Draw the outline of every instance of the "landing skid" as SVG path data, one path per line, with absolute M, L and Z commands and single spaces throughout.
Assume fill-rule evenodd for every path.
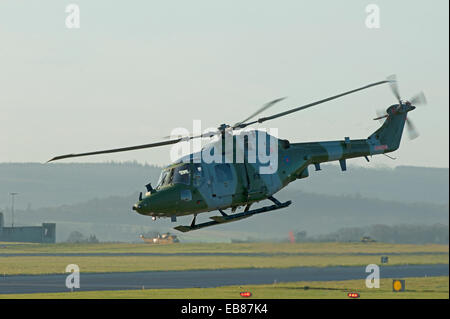
M 223 224 L 247 218 L 254 215 L 266 212 L 280 209 L 288 206 L 293 202 L 287 201 L 282 203 L 276 200 L 276 205 L 267 206 L 260 208 L 252 210 L 244 210 L 244 212 L 239 213 L 232 215 L 226 215 L 223 211 L 219 210 L 222 216 L 214 216 L 210 217 L 211 221 L 198 224 L 195 224 L 195 220 L 196 216 L 194 216 L 194 220 L 190 226 L 181 225 L 173 228 L 182 232 L 186 232 L 203 228 L 219 224 Z

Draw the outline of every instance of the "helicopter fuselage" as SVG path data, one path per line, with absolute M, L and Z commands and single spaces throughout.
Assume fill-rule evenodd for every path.
M 133 208 L 138 213 L 155 217 L 166 217 L 181 216 L 231 208 L 234 212 L 238 207 L 245 206 L 267 199 L 292 182 L 309 176 L 308 168 L 311 164 L 315 165 L 316 170 L 320 170 L 320 163 L 335 161 L 339 161 L 342 170 L 346 171 L 346 159 L 369 156 L 395 151 L 399 146 L 407 112 L 398 112 L 389 116 L 385 121 L 382 127 L 366 139 L 351 140 L 347 137 L 343 140 L 302 143 L 290 143 L 289 141 L 275 138 L 267 134 L 268 138 L 274 138 L 276 142 L 277 167 L 275 171 L 269 174 L 260 174 L 261 169 L 264 165 L 257 161 L 251 164 L 247 152 L 242 163 L 233 162 L 229 163 L 224 161 L 208 163 L 200 159 L 200 153 L 191 154 L 164 168 L 157 186 L 146 194 Z M 235 146 L 232 151 L 237 151 Z

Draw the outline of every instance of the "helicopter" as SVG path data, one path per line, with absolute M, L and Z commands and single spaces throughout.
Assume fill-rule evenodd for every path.
M 346 160 L 352 158 L 363 157 L 369 162 L 368 156 L 379 155 L 395 151 L 399 148 L 405 123 L 412 139 L 418 136 L 417 131 L 406 115 L 418 105 L 426 103 L 425 95 L 421 92 L 409 100 L 402 101 L 398 88 L 396 76 L 392 75 L 383 80 L 279 113 L 254 120 L 256 116 L 285 99 L 279 98 L 265 104 L 247 118 L 233 125 L 222 124 L 215 130 L 198 135 L 182 136 L 155 143 L 84 153 L 62 155 L 52 158 L 48 162 L 69 158 L 127 151 L 165 146 L 198 139 L 214 139 L 199 151 L 184 156 L 163 168 L 159 179 L 154 189 L 150 183 L 146 185 L 146 194 L 141 192 L 137 203 L 131 209 L 142 215 L 151 216 L 153 220 L 163 217 L 171 218 L 171 222 L 176 222 L 179 216 L 194 215 L 190 225 L 180 225 L 173 228 L 179 231 L 186 232 L 216 225 L 237 221 L 255 215 L 288 207 L 293 201 L 281 202 L 274 197 L 276 193 L 295 180 L 307 178 L 309 174 L 308 166 L 314 165 L 316 172 L 321 170 L 321 163 L 335 161 L 339 161 L 341 171 L 347 171 Z M 249 128 L 249 126 L 285 116 L 338 98 L 388 82 L 398 103 L 389 106 L 383 114 L 379 113 L 375 120 L 382 120 L 382 126 L 365 139 L 351 139 L 347 136 L 343 140 L 293 143 L 286 139 L 280 139 L 266 132 Z M 201 223 L 195 222 L 198 214 L 217 210 L 220 215 L 210 217 L 209 221 Z M 275 159 L 275 165 L 263 163 L 254 152 L 272 154 Z M 255 209 L 250 209 L 252 205 L 263 200 L 270 200 L 273 204 Z M 215 160 L 205 160 L 205 154 L 214 156 Z M 276 166 L 271 169 L 267 172 L 268 166 Z M 237 153 L 242 154 L 238 162 Z M 231 213 L 225 213 L 226 209 L 231 209 Z M 236 212 L 239 208 L 243 208 L 242 212 Z

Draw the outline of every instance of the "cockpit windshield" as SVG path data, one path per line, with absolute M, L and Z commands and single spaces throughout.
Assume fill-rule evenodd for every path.
M 170 169 L 165 169 L 162 171 L 156 186 L 157 189 L 162 187 L 162 186 L 170 184 L 171 177 L 170 177 L 172 174 L 172 170 Z
M 167 168 L 162 171 L 160 176 L 156 187 L 157 189 L 167 185 L 174 184 L 184 184 L 189 185 L 190 183 L 191 169 L 189 164 L 185 164 L 172 168 Z

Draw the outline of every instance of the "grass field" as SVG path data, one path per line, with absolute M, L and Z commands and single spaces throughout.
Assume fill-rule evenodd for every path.
M 397 244 L 375 243 L 338 243 L 334 242 L 330 243 L 268 243 L 185 243 L 169 245 L 160 245 L 115 243 L 83 244 L 67 244 L 63 243 L 53 244 L 40 244 L 6 243 L 0 243 L 0 257 L 2 253 L 116 253 L 129 253 L 133 252 L 140 253 L 146 252 L 163 253 L 199 253 L 204 252 L 227 253 L 283 253 L 287 254 L 304 253 L 326 253 L 330 254 L 337 253 L 343 254 L 358 253 L 412 253 L 416 252 L 441 253 L 449 253 L 449 245 L 439 245 L 435 244 L 423 245 Z
M 338 266 L 365 266 L 372 263 L 379 264 L 381 255 L 389 256 L 389 265 L 418 264 L 448 264 L 449 245 L 407 245 L 376 243 L 246 243 L 197 244 L 185 243 L 169 245 L 132 244 L 120 243 L 80 244 L 42 244 L 0 243 L 0 275 L 65 273 L 65 269 L 68 264 L 77 264 L 82 272 L 122 272 L 209 269 L 254 268 L 282 268 L 306 266 L 315 267 Z M 433 277 L 429 278 L 408 278 L 406 282 L 407 292 L 392 293 L 392 279 L 382 279 L 380 289 L 366 289 L 364 280 L 282 283 L 267 285 L 231 286 L 212 288 L 167 289 L 80 292 L 48 294 L 0 295 L 0 298 L 187 298 L 240 298 L 240 291 L 249 291 L 253 294 L 252 298 L 348 298 L 346 293 L 356 291 L 360 293 L 362 298 L 449 298 L 448 277 Z M 124 253 L 154 253 L 162 255 L 153 256 L 107 255 Z M 42 254 L 68 254 L 63 256 L 46 256 Z M 190 253 L 207 253 L 212 255 L 188 255 Z M 70 254 L 88 254 L 82 257 Z M 214 255 L 220 254 L 233 253 L 233 255 Z M 104 254 L 99 256 L 89 254 Z M 182 253 L 187 255 L 176 255 Z
M 120 272 L 211 269 L 250 268 L 281 268 L 307 266 L 319 267 L 334 266 L 361 266 L 380 262 L 380 255 L 389 255 L 389 265 L 448 263 L 448 245 L 398 245 L 378 243 L 299 243 L 295 244 L 285 243 L 247 243 L 217 244 L 184 244 L 162 245 L 134 244 L 56 244 L 50 245 L 1 243 L 0 250 L 0 275 L 64 273 L 67 264 L 77 264 L 82 272 Z M 106 256 L 39 256 L 46 253 L 62 253 L 66 254 L 83 253 L 105 253 Z M 163 256 L 107 256 L 112 253 L 161 253 Z M 173 255 L 177 253 L 233 253 L 239 255 L 227 256 L 214 255 L 206 256 Z M 245 255 L 250 253 L 263 253 L 263 256 Z M 19 256 L 28 253 L 36 254 L 36 256 Z M 19 255 L 2 257 L 2 254 L 13 254 Z M 375 255 L 357 255 L 362 253 L 371 253 Z M 298 255 L 300 252 L 307 255 Z
M 327 282 L 305 282 L 281 283 L 266 285 L 229 286 L 213 288 L 166 289 L 154 289 L 111 291 L 77 292 L 39 294 L 5 295 L 0 295 L 0 298 L 29 298 L 44 299 L 49 298 L 53 299 L 72 298 L 92 298 L 99 299 L 103 298 L 118 299 L 134 298 L 145 299 L 223 299 L 243 299 L 239 293 L 247 290 L 252 293 L 251 299 L 276 299 L 280 298 L 291 299 L 349 299 L 347 292 L 359 292 L 361 299 L 397 299 L 414 298 L 449 299 L 449 277 L 432 277 L 428 278 L 406 278 L 406 292 L 392 292 L 392 279 L 380 279 L 380 288 L 366 288 L 364 280 L 333 281 Z

